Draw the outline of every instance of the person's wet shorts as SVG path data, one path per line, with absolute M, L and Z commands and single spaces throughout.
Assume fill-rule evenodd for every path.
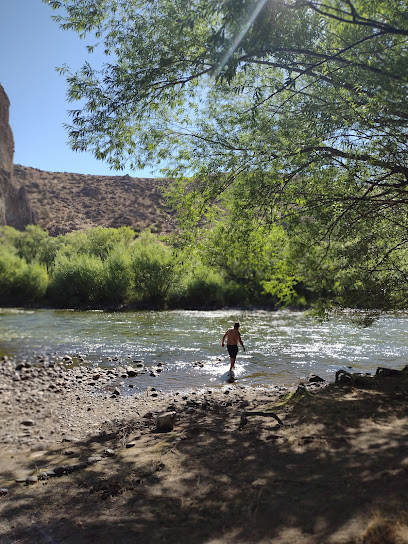
M 236 345 L 227 345 L 227 349 L 230 356 L 230 357 L 235 359 L 238 353 L 238 346 Z

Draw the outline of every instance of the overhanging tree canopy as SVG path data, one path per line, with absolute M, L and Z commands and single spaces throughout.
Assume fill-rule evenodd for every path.
M 52 7 L 60 10 L 57 20 L 63 27 L 94 38 L 107 55 L 105 65 L 93 69 L 88 62 L 75 74 L 65 67 L 69 98 L 83 106 L 73 111 L 69 132 L 72 149 L 89 150 L 119 169 L 129 160 L 132 167 L 160 161 L 176 166 L 173 172 L 195 174 L 195 181 L 190 183 L 189 199 L 195 192 L 207 204 L 225 192 L 240 202 L 241 209 L 250 210 L 266 221 L 276 221 L 276 206 L 288 222 L 293 214 L 312 235 L 327 239 L 354 234 L 362 223 L 364 232 L 379 225 L 385 233 L 381 256 L 389 266 L 388 256 L 407 245 L 408 163 L 407 159 L 408 1 L 399 0 L 47 0 Z
M 335 169 L 335 177 L 344 176 L 354 185 L 364 186 L 364 192 L 354 196 L 374 201 L 379 207 L 393 199 L 406 203 L 405 187 L 408 179 L 407 151 L 406 147 L 408 52 L 408 5 L 406 1 L 372 0 L 256 0 L 198 0 L 189 2 L 173 0 L 47 0 L 53 8 L 65 8 L 57 18 L 64 28 L 71 28 L 84 35 L 94 35 L 107 55 L 107 62 L 97 70 L 87 63 L 74 75 L 65 67 L 69 99 L 82 101 L 82 108 L 73 111 L 69 132 L 73 149 L 90 150 L 120 169 L 128 159 L 138 166 L 150 160 L 176 158 L 192 171 L 198 166 L 205 167 L 210 162 L 211 172 L 273 171 L 286 183 L 319 167 Z M 216 159 L 208 162 L 209 153 Z

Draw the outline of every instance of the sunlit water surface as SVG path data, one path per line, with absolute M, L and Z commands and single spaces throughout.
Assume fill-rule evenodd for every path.
M 73 311 L 0 309 L 0 355 L 15 356 L 33 361 L 40 355 L 52 358 L 82 354 L 86 356 L 84 364 L 108 367 L 131 365 L 133 360 L 142 360 L 147 367 L 153 367 L 159 363 L 164 364 L 164 370 L 156 379 L 148 374 L 134 378 L 136 390 L 152 385 L 164 391 L 222 385 L 229 367 L 228 353 L 221 346 L 221 338 L 226 329 L 236 321 L 240 321 L 242 337 L 247 349 L 245 354 L 241 349 L 237 357 L 236 374 L 239 383 L 252 386 L 291 385 L 312 372 L 332 381 L 336 370 L 350 367 L 357 372 L 374 372 L 378 366 L 402 368 L 408 361 L 407 314 L 384 315 L 367 328 L 357 325 L 354 314 L 346 313 L 321 323 L 304 313 L 285 311 L 274 312 L 260 311 L 152 311 L 113 313 L 97 311 L 77 312 Z M 205 363 L 202 367 L 193 364 L 197 362 Z

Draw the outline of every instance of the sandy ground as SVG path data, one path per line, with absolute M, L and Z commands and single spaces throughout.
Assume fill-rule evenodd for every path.
M 108 375 L 105 371 L 44 362 L 23 367 L 13 360 L 0 361 L 0 544 L 75 544 L 180 543 L 207 544 L 248 543 L 305 544 L 399 544 L 408 542 L 406 516 L 408 501 L 408 447 L 407 376 L 380 379 L 365 389 L 331 384 L 301 386 L 295 391 L 244 388 L 237 383 L 200 391 L 167 395 L 151 389 L 135 396 L 113 395 L 118 375 Z M 155 416 L 164 411 L 176 412 L 176 421 L 172 431 L 158 432 Z M 122 383 L 126 384 L 126 369 L 122 369 Z

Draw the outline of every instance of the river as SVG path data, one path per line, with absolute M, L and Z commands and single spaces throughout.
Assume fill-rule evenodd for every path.
M 408 345 L 407 338 L 408 314 L 384 314 L 369 327 L 357 326 L 354 313 L 344 313 L 322 323 L 303 312 L 280 311 L 276 312 L 223 310 L 217 311 L 159 311 L 122 312 L 0 309 L 0 355 L 7 355 L 34 362 L 40 358 L 59 359 L 66 355 L 86 355 L 84 364 L 111 367 L 119 365 L 132 365 L 132 361 L 141 360 L 150 368 L 162 362 L 164 370 L 156 379 L 148 374 L 135 378 L 138 390 L 153 385 L 163 391 L 222 385 L 229 366 L 228 354 L 221 346 L 221 338 L 226 329 L 236 321 L 241 323 L 241 335 L 248 351 L 238 353 L 236 373 L 239 384 L 256 386 L 279 385 L 292 385 L 312 373 L 333 381 L 336 369 L 352 367 L 354 372 L 374 372 L 378 366 L 401 368 L 408 362 Z

